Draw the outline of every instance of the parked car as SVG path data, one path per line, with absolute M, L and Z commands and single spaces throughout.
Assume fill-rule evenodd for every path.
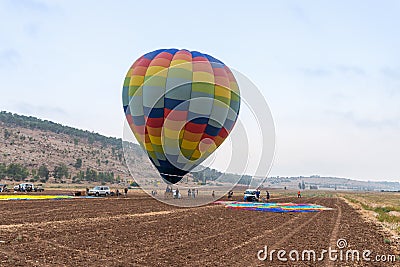
M 247 202 L 254 202 L 260 200 L 257 197 L 257 190 L 255 189 L 247 189 L 244 193 L 244 201 Z
M 35 191 L 35 187 L 33 183 L 21 183 L 21 184 L 14 186 L 14 191 L 18 191 L 27 192 Z
M 95 186 L 94 188 L 89 190 L 88 193 L 89 196 L 107 196 L 111 195 L 111 192 L 109 187 L 107 186 Z

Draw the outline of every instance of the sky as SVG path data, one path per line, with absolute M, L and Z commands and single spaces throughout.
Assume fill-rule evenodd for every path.
M 121 96 L 123 79 L 130 65 L 144 53 L 161 48 L 183 48 L 208 53 L 244 74 L 258 87 L 267 101 L 272 113 L 276 129 L 276 144 L 275 159 L 270 175 L 288 176 L 313 175 L 348 177 L 360 180 L 379 180 L 400 181 L 400 49 L 400 2 L 395 1 L 191 1 L 118 1 L 0 0 L 0 110 L 29 115 L 96 132 L 109 136 L 122 137 L 124 117 L 122 110 Z

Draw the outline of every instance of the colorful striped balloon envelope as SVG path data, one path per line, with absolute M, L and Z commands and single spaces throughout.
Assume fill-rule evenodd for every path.
M 270 212 L 317 212 L 327 210 L 333 210 L 330 208 L 319 205 L 304 203 L 272 203 L 246 202 L 242 202 L 222 201 L 218 201 L 214 203 L 223 205 L 228 208 L 233 209 L 251 210 L 255 211 Z
M 209 55 L 195 51 L 172 49 L 161 49 L 143 55 L 133 63 L 125 78 L 122 95 L 124 111 L 128 123 L 137 140 L 144 150 L 165 181 L 173 184 L 179 182 L 183 176 L 200 164 L 222 144 L 232 130 L 237 119 L 240 107 L 240 97 L 238 84 L 231 70 L 221 61 Z

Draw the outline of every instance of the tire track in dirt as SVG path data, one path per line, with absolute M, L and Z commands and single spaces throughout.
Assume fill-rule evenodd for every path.
M 287 262 L 280 261 L 279 262 L 275 254 L 274 260 L 267 263 L 271 266 L 326 266 L 328 258 L 324 256 L 323 261 L 317 259 L 322 255 L 319 254 L 322 249 L 327 249 L 330 244 L 331 234 L 337 221 L 337 209 L 335 210 L 323 211 L 318 212 L 319 219 L 314 220 L 310 220 L 303 225 L 301 232 L 298 229 L 297 233 L 293 233 L 292 238 L 286 238 L 286 240 L 275 243 L 272 246 L 268 245 L 269 251 L 272 249 L 284 249 L 287 253 L 293 250 L 297 251 L 301 254 L 303 250 L 313 250 L 317 252 L 316 261 L 310 260 L 303 261 L 300 259 L 295 261 L 288 259 Z M 335 206 L 333 202 L 338 200 L 330 199 L 320 199 L 317 203 L 324 206 L 333 208 Z M 259 266 L 265 266 L 266 262 L 259 261 L 254 256 L 254 265 Z
M 269 229 L 264 233 L 261 235 L 259 236 L 263 236 L 267 233 L 268 233 L 279 230 L 283 228 L 292 223 L 293 223 L 293 219 L 292 219 L 288 221 L 273 230 L 273 231 Z M 313 220 L 319 213 L 318 211 L 316 214 L 315 214 L 309 219 L 304 223 L 299 226 L 301 228 L 305 226 L 308 222 Z M 308 214 L 303 214 L 299 213 L 301 214 L 295 214 L 298 216 L 294 218 L 297 220 L 302 219 L 302 216 Z M 281 240 L 282 242 L 290 237 L 287 236 Z M 311 199 L 311 198 L 307 200 L 315 200 L 313 199 L 315 198 Z M 276 243 L 272 245 L 276 245 L 278 243 Z M 257 239 L 258 236 L 254 238 Z M 240 245 L 239 248 L 241 247 Z M 294 202 L 293 200 L 292 202 Z M 308 203 L 310 203 L 309 201 Z M 297 227 L 296 229 L 298 229 Z M 286 199 L 285 200 L 286 202 Z
M 253 237 L 250 241 L 235 247 L 236 251 L 229 253 L 233 255 L 239 254 L 243 256 L 239 257 L 234 257 L 228 260 L 226 264 L 245 264 L 253 266 L 264 266 L 265 263 L 258 260 L 256 255 L 259 250 L 264 248 L 265 243 L 259 244 L 258 240 L 264 240 L 268 245 L 271 249 L 271 243 L 274 249 L 275 248 L 289 242 L 289 243 L 298 238 L 299 232 L 309 232 L 309 228 L 312 223 L 322 221 L 321 215 L 326 213 L 322 211 L 314 214 L 303 214 L 305 213 L 296 214 L 301 221 L 294 220 L 282 226 L 283 227 L 276 228 L 270 233 L 267 231 L 261 235 Z M 311 198 L 304 202 L 310 203 L 315 202 L 316 198 Z M 325 202 L 323 205 L 331 208 L 330 202 L 327 206 Z M 276 242 L 268 242 L 268 240 L 279 240 Z M 285 202 L 292 199 L 280 199 Z M 291 226 L 300 225 L 301 225 L 293 229 Z M 333 215 L 329 215 L 332 211 L 328 211 L 328 217 Z M 297 201 L 303 202 L 301 198 Z M 290 234 L 285 234 L 289 231 L 291 231 Z M 280 264 L 284 264 L 282 261 Z M 246 251 L 246 253 L 242 252 Z
M 280 227 L 276 228 L 269 234 L 273 236 L 273 240 L 277 240 L 274 242 L 268 242 L 268 247 L 274 248 L 278 248 L 282 245 L 288 240 L 295 236 L 301 230 L 306 227 L 314 220 L 321 216 L 321 212 L 315 212 L 317 213 L 310 215 L 312 216 L 307 216 L 309 214 L 299 214 L 296 221 L 291 220 L 286 223 Z M 256 265 L 262 263 L 257 259 L 256 254 L 258 250 L 263 249 L 265 244 L 259 244 L 255 241 L 260 238 L 250 241 L 246 246 L 254 247 L 257 249 L 253 250 L 247 249 L 248 253 L 236 260 L 235 262 L 246 263 L 250 263 L 251 262 Z M 293 225 L 294 222 L 298 226 L 292 230 L 288 233 L 288 231 L 284 231 L 289 225 Z M 268 232 L 264 233 L 259 237 L 265 237 Z M 310 217 L 306 218 L 305 216 Z
M 254 222 L 252 223 L 253 224 L 240 226 L 241 227 L 228 228 L 228 230 L 223 231 L 219 231 L 218 233 L 210 235 L 207 235 L 204 237 L 197 238 L 194 240 L 187 241 L 183 242 L 179 242 L 179 246 L 181 250 L 184 247 L 192 247 L 192 245 L 197 243 L 206 241 L 211 239 L 217 239 L 218 237 L 225 236 L 230 236 L 230 234 L 239 231 L 239 232 L 244 229 L 250 227 L 255 226 L 259 223 L 258 222 Z M 165 253 L 171 249 L 169 248 L 165 248 L 161 243 L 160 245 L 152 247 L 151 250 L 155 250 L 160 253 Z M 135 254 L 136 256 L 141 257 L 147 254 L 148 254 L 149 251 L 144 251 L 138 254 Z M 279 214 L 275 214 L 268 219 L 272 220 L 276 217 L 280 216 Z M 240 223 L 243 219 L 239 218 L 235 221 Z
M 332 230 L 330 237 L 329 244 L 333 249 L 336 245 L 336 243 L 338 239 L 339 231 L 339 227 L 341 222 L 342 216 L 342 209 L 340 205 L 339 204 L 339 200 L 340 199 L 336 198 L 336 203 L 335 205 L 337 209 L 337 214 L 333 229 Z M 328 261 L 326 265 L 328 267 L 334 267 L 335 265 L 336 264 L 332 261 Z
M 158 261 L 170 265 L 174 264 L 173 258 L 175 253 L 179 251 L 188 251 L 185 257 L 189 263 L 194 262 L 199 265 L 215 265 L 215 258 L 219 258 L 224 257 L 224 250 L 231 248 L 231 244 L 237 242 L 238 237 L 237 233 L 243 233 L 240 237 L 246 239 L 246 236 L 252 236 L 257 233 L 260 220 L 255 220 L 250 224 L 245 222 L 249 215 L 254 215 L 254 211 L 248 211 L 232 210 L 223 208 L 221 216 L 229 215 L 236 219 L 234 221 L 222 222 L 210 226 L 220 232 L 211 236 L 209 231 L 195 232 L 191 229 L 190 225 L 186 225 L 179 229 L 180 225 L 172 232 L 166 234 L 176 236 L 177 240 L 162 243 L 156 242 L 157 245 L 150 248 L 144 249 L 144 253 L 135 253 L 135 261 L 140 263 L 145 261 L 150 266 L 155 265 Z M 287 221 L 281 214 L 259 213 L 263 222 L 270 221 L 271 224 L 276 223 L 282 224 Z M 157 250 L 157 261 L 149 261 L 149 254 Z M 187 236 L 194 237 L 190 242 L 180 238 Z M 201 225 L 196 224 L 196 228 L 202 225 L 207 225 L 210 221 L 202 221 Z M 164 241 L 166 239 L 163 235 L 158 237 Z M 192 249 L 196 247 L 196 253 L 191 253 Z M 210 257 L 212 262 L 208 264 L 207 262 Z M 224 231 L 220 231 L 221 229 L 229 229 Z M 198 214 L 200 218 L 204 215 Z M 221 212 L 217 210 L 213 212 Z
M 283 228 L 290 224 L 294 223 L 292 222 L 299 219 L 299 217 L 294 217 L 277 227 L 272 230 L 273 229 L 269 229 L 264 232 L 260 235 L 252 237 L 251 239 L 244 242 L 236 246 L 231 249 L 232 251 L 243 247 L 252 243 L 252 242 L 256 242 L 256 240 L 261 238 L 265 236 L 267 234 L 273 233 L 274 231 L 278 231 Z
M 233 264 L 239 265 L 242 263 L 249 263 L 248 259 L 244 260 L 248 254 L 242 253 L 244 251 L 250 251 L 246 248 L 253 245 L 253 244 L 266 237 L 267 239 L 275 233 L 294 223 L 296 221 L 300 219 L 297 213 L 293 216 L 286 214 L 279 213 L 275 218 L 276 220 L 271 220 L 267 222 L 265 220 L 257 221 L 258 226 L 261 225 L 268 229 L 259 234 L 259 227 L 255 227 L 247 239 L 246 234 L 239 232 L 241 234 L 239 239 L 236 235 L 236 240 L 232 238 L 228 244 L 229 245 L 222 248 L 217 252 L 208 258 L 201 259 L 200 262 L 206 265 L 212 265 L 220 259 L 224 258 L 224 262 L 228 264 L 226 265 Z M 236 244 L 240 241 L 240 244 L 233 246 L 229 244 Z M 254 213 L 254 211 L 249 211 L 250 214 Z
M 217 245 L 220 251 L 216 252 L 212 256 L 212 258 L 217 259 L 226 255 L 236 255 L 235 251 L 237 250 L 241 251 L 242 248 L 257 242 L 259 240 L 267 235 L 274 235 L 275 232 L 288 226 L 292 224 L 297 220 L 301 218 L 301 214 L 289 213 L 291 214 L 284 213 L 282 214 L 280 213 L 273 217 L 276 218 L 283 218 L 282 222 L 271 220 L 266 221 L 265 219 L 260 220 L 256 220 L 254 224 L 245 226 L 235 230 L 231 232 L 241 233 L 243 229 L 248 228 L 252 228 L 259 229 L 259 225 L 265 225 L 272 224 L 272 226 L 270 227 L 260 235 L 258 232 L 253 231 L 250 235 L 250 240 L 245 238 L 240 244 L 232 248 L 232 246 L 225 247 L 221 247 L 221 245 Z M 234 244 L 241 240 L 237 240 L 238 237 L 236 235 L 236 240 L 232 239 L 224 240 L 225 241 L 223 245 L 228 244 Z M 198 260 L 204 264 L 208 264 L 212 265 L 214 263 L 206 257 Z M 252 211 L 245 211 L 249 215 L 254 215 L 258 217 L 264 213 L 260 213 Z M 226 260 L 230 262 L 232 258 L 236 257 L 232 256 Z M 246 237 L 244 231 L 241 238 Z M 241 261 L 243 257 L 239 258 L 239 262 Z M 279 226 L 275 228 L 274 224 Z M 284 202 L 288 202 L 286 198 Z M 307 199 L 312 201 L 315 199 Z M 288 215 L 291 218 L 287 219 Z M 239 212 L 238 210 L 234 212 Z M 223 253 L 220 252 L 223 251 Z

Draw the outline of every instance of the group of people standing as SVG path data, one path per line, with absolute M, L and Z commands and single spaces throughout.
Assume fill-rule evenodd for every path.
M 196 198 L 197 195 L 198 197 L 198 189 L 190 189 L 189 187 L 188 192 L 188 197 Z
M 4 184 L 1 188 L 0 186 L 0 192 L 8 192 L 9 191 L 7 187 L 8 186 Z
M 25 186 L 21 186 L 21 185 L 22 184 L 18 185 L 18 192 L 32 192 L 33 190 L 33 188 L 31 184 L 26 184 Z
M 123 190 L 125 198 L 126 197 L 127 197 L 128 192 L 128 188 L 126 186 Z M 120 196 L 121 194 L 119 190 L 120 189 L 116 189 L 116 196 Z
M 168 185 L 166 188 L 165 193 L 166 195 L 164 196 L 168 197 L 168 195 L 172 195 L 172 197 L 176 199 L 180 199 L 181 197 L 181 196 L 180 192 L 178 188 L 174 189 L 173 190 L 172 186 Z M 187 192 L 188 199 L 189 198 L 195 198 L 197 197 L 199 193 L 198 189 L 191 189 L 189 188 Z M 153 196 L 155 196 L 155 194 L 152 193 Z
M 265 202 L 266 201 L 268 202 L 270 198 L 270 194 L 268 190 L 267 190 L 265 194 L 265 195 L 266 196 L 261 199 Z M 262 191 L 258 190 L 256 192 L 256 199 L 259 200 L 260 200 L 261 192 Z

